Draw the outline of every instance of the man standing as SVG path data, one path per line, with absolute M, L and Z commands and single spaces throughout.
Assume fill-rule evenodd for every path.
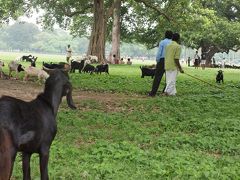
M 67 52 L 66 55 L 66 59 L 69 64 L 69 61 L 72 55 L 72 50 L 70 46 L 71 45 L 68 45 L 66 51 Z
M 200 58 L 198 54 L 198 51 L 196 51 L 196 54 L 194 56 L 194 65 L 195 69 L 198 69 L 198 67 L 200 63 L 199 60 L 200 62 Z
M 206 55 L 204 51 L 201 55 L 201 66 L 204 71 L 206 64 Z
M 191 60 L 189 56 L 187 60 L 188 67 L 190 67 Z
M 163 40 L 159 43 L 159 47 L 156 58 L 157 63 L 156 68 L 155 74 L 152 86 L 152 90 L 150 91 L 148 95 L 152 97 L 154 97 L 156 94 L 158 89 L 163 75 L 165 71 L 164 67 L 165 55 L 165 47 L 169 44 L 171 43 L 172 33 L 172 31 L 166 31 L 165 34 L 165 39 Z
M 181 51 L 181 47 L 179 44 L 180 39 L 180 35 L 178 33 L 174 33 L 172 38 L 172 42 L 166 47 L 165 56 L 165 64 L 166 76 L 166 80 L 167 84 L 165 90 L 165 95 L 176 95 L 176 79 L 178 71 L 178 70 L 182 73 L 184 73 L 181 66 L 179 62 Z

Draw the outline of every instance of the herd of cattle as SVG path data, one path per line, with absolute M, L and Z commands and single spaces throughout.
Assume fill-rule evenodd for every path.
M 18 73 L 22 71 L 25 73 L 24 80 L 28 80 L 29 76 L 33 76 L 38 77 L 38 80 L 43 81 L 44 81 L 49 77 L 49 73 L 51 73 L 51 71 L 55 69 L 59 69 L 67 72 L 74 73 L 77 69 L 79 73 L 84 72 L 82 73 L 87 73 L 94 74 L 92 73 L 100 74 L 104 72 L 109 75 L 109 68 L 108 64 L 101 64 L 96 66 L 96 67 L 92 65 L 92 63 L 96 63 L 93 58 L 92 60 L 88 59 L 83 59 L 71 60 L 71 63 L 69 64 L 65 62 L 53 63 L 47 63 L 43 62 L 42 67 L 43 68 L 40 68 L 36 67 L 36 62 L 38 57 L 32 56 L 33 55 L 29 55 L 27 56 L 23 56 L 14 60 L 10 61 L 8 65 L 9 71 L 9 75 L 5 74 L 3 70 L 3 66 L 5 66 L 4 62 L 0 60 L 0 78 L 5 79 L 10 79 L 12 76 L 12 71 L 16 72 L 16 79 L 18 79 Z M 25 68 L 21 63 L 21 61 L 23 61 L 30 62 L 30 66 Z

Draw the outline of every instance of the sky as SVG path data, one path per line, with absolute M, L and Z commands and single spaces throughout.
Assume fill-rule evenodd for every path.
M 30 17 L 24 16 L 22 16 L 18 17 L 17 21 L 21 21 L 22 21 L 35 24 L 41 29 L 41 25 L 37 24 L 37 19 L 44 13 L 42 12 L 41 11 L 37 13 L 35 10 Z M 11 25 L 15 23 L 16 21 L 12 20 L 9 24 Z

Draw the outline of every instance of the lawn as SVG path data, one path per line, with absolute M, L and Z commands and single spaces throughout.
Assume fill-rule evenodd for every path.
M 110 75 L 94 75 L 74 73 L 70 75 L 74 90 L 74 100 L 78 107 L 77 111 L 69 110 L 64 99 L 58 114 L 58 133 L 51 147 L 49 166 L 50 179 L 64 179 L 68 180 L 89 179 L 240 179 L 240 70 L 234 70 L 224 69 L 225 84 L 221 85 L 222 90 L 196 80 L 184 74 L 178 75 L 177 88 L 177 97 L 167 97 L 159 96 L 152 98 L 145 96 L 151 87 L 152 81 L 151 77 L 140 78 L 140 63 L 132 66 L 124 65 L 110 65 Z M 184 71 L 214 85 L 217 69 L 197 70 L 185 67 Z M 39 169 L 38 156 L 34 155 L 31 164 L 32 179 L 39 179 Z M 13 179 L 22 179 L 21 164 L 20 156 L 18 156 L 14 166 Z M 92 97 L 80 98 L 82 93 L 87 93 Z M 51 58 L 46 58 L 46 61 L 51 61 Z M 164 86 L 163 82 L 160 89 Z

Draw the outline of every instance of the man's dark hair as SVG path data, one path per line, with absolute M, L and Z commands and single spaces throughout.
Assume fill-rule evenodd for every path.
M 172 40 L 178 42 L 180 39 L 180 34 L 178 33 L 174 33 L 172 37 Z
M 172 39 L 173 33 L 173 32 L 168 30 L 168 31 L 165 32 L 165 38 Z

